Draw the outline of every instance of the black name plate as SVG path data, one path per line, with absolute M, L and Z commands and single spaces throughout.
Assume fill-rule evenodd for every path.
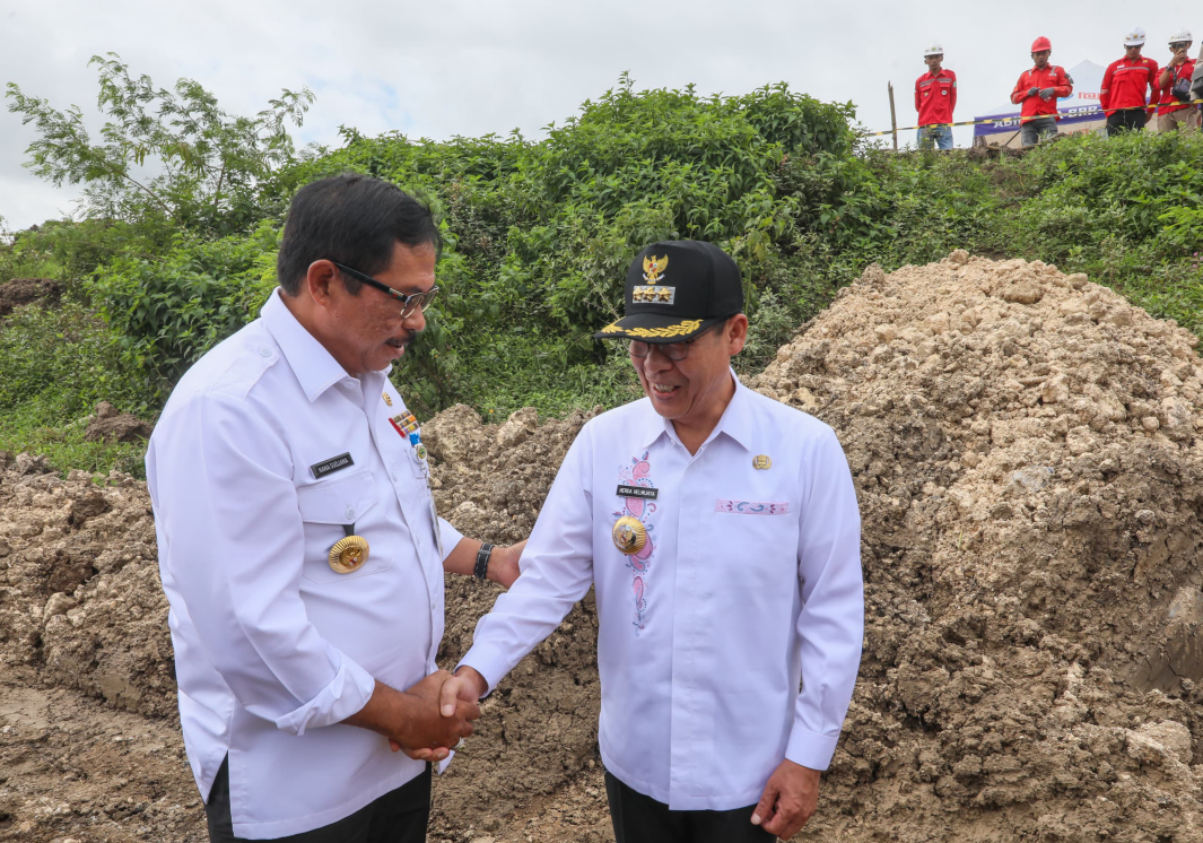
M 327 475 L 351 466 L 354 464 L 349 452 L 328 459 L 310 466 L 311 472 L 315 479 L 319 479 Z
M 654 500 L 658 498 L 658 489 L 651 487 L 624 485 L 618 485 L 616 493 L 618 496 L 642 498 Z

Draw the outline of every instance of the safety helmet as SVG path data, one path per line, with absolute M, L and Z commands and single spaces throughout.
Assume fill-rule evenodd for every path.
M 1041 36 L 1033 41 L 1030 52 L 1051 51 L 1051 43 L 1047 37 Z
M 1143 46 L 1146 39 L 1146 32 L 1141 28 L 1137 27 L 1130 31 L 1125 37 L 1123 43 L 1125 47 Z
M 944 51 L 941 45 L 937 44 L 933 44 L 924 50 L 924 58 L 939 55 L 943 55 Z
M 1171 44 L 1185 42 L 1189 44 L 1193 42 L 1193 39 L 1190 32 L 1186 30 L 1183 30 L 1176 33 L 1169 38 L 1168 43 Z

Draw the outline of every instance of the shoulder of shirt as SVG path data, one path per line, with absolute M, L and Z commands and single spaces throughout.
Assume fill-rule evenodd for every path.
M 236 400 L 245 398 L 254 391 L 273 368 L 281 364 L 282 356 L 275 342 L 260 319 L 256 319 L 206 352 L 184 375 L 174 389 L 164 409 L 165 415 L 177 405 L 186 404 L 198 399 L 227 397 Z

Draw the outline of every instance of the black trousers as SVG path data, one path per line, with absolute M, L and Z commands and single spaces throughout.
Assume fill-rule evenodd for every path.
M 427 765 L 425 772 L 399 788 L 385 794 L 353 814 L 326 826 L 297 834 L 273 839 L 282 843 L 425 843 L 429 815 L 431 784 L 431 767 Z M 221 765 L 205 807 L 211 843 L 244 843 L 248 838 L 235 837 L 232 830 L 229 796 L 228 757 Z
M 1135 131 L 1143 129 L 1147 121 L 1147 111 L 1143 108 L 1133 108 L 1122 110 L 1118 110 L 1109 115 L 1106 122 L 1108 136 L 1112 136 L 1122 131 Z
M 621 782 L 607 771 L 605 775 L 605 784 L 615 836 L 617 843 L 773 843 L 777 838 L 749 822 L 755 805 L 724 811 L 673 811 L 666 805 L 636 791 Z

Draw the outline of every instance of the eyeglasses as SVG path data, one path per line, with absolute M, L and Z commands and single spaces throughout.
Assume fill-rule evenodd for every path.
M 1174 42 L 1169 45 L 1171 50 L 1186 49 L 1190 47 L 1190 42 Z
M 375 288 L 387 294 L 401 304 L 401 318 L 405 318 L 411 315 L 416 311 L 423 310 L 432 302 L 438 291 L 437 285 L 423 292 L 408 294 L 403 293 L 377 280 L 366 274 L 337 262 L 331 261 L 339 270 L 359 282 Z
M 695 342 L 707 334 L 711 333 L 714 328 L 708 328 L 697 335 L 687 340 L 671 343 L 661 343 L 653 344 L 638 340 L 631 340 L 629 344 L 629 352 L 632 358 L 643 359 L 649 356 L 653 347 L 672 362 L 678 362 L 684 360 L 689 354 Z M 720 322 L 718 328 L 724 324 Z

